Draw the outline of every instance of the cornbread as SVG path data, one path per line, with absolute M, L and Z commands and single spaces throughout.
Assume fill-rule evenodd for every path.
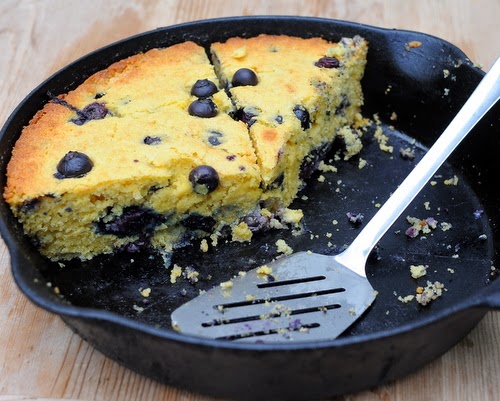
M 275 36 L 261 35 L 250 39 L 232 38 L 225 42 L 212 44 L 211 52 L 215 67 L 224 85 L 228 87 L 239 117 L 247 123 L 256 152 L 261 173 L 265 199 L 278 199 L 278 202 L 290 203 L 304 183 L 330 148 L 336 134 L 343 129 L 347 137 L 353 134 L 348 128 L 358 119 L 362 100 L 361 81 L 366 61 L 367 43 L 359 35 L 351 39 L 344 38 L 338 43 L 332 43 L 320 38 L 305 39 L 287 36 Z M 253 71 L 256 77 L 252 83 L 242 84 L 233 78 L 243 69 Z M 357 153 L 360 149 L 360 141 L 349 137 Z
M 323 40 L 264 35 L 248 39 L 235 38 L 211 46 L 212 62 L 204 49 L 191 41 L 138 54 L 118 62 L 90 77 L 73 91 L 52 98 L 24 129 L 14 148 L 7 170 L 7 184 L 4 195 L 12 210 L 43 255 L 53 260 L 79 258 L 84 260 L 120 249 L 131 251 L 152 247 L 168 253 L 195 237 L 220 235 L 221 227 L 230 226 L 236 241 L 250 240 L 253 231 L 291 212 L 286 209 L 329 149 L 336 134 L 350 128 L 359 118 L 362 96 L 360 82 L 364 69 L 367 44 L 362 38 L 343 39 L 337 44 Z

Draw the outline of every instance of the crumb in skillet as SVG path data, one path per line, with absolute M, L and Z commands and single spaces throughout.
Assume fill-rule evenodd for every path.
M 187 267 L 186 267 L 182 273 L 183 277 L 191 284 L 193 285 L 199 281 L 199 272 L 194 269 L 193 267 L 189 266 Z
M 150 296 L 151 292 L 151 288 L 140 288 L 139 291 L 142 297 L 143 296 L 144 298 L 148 298 Z
M 253 234 L 251 230 L 245 222 L 240 222 L 239 224 L 233 227 L 232 232 L 232 241 L 235 242 L 249 242 L 251 239 Z
M 404 297 L 400 296 L 399 295 L 398 299 L 400 302 L 405 303 L 405 304 L 410 302 L 414 300 L 415 299 L 415 295 L 411 295 L 411 294 Z
M 362 213 L 358 213 L 348 212 L 346 214 L 349 222 L 354 225 L 359 225 L 363 222 L 364 218 L 364 216 Z
M 419 219 L 411 216 L 407 216 L 407 220 L 412 226 L 405 231 L 406 235 L 411 238 L 416 238 L 420 233 L 427 234 L 431 232 L 431 230 L 436 229 L 438 222 L 433 217 L 429 217 L 425 219 Z
M 280 239 L 276 241 L 277 251 L 278 252 L 288 256 L 289 254 L 290 256 L 293 252 L 293 249 L 282 239 Z
M 423 306 L 427 305 L 431 302 L 442 296 L 443 291 L 447 291 L 446 290 L 443 283 L 436 281 L 434 283 L 427 281 L 426 287 L 418 287 L 417 290 L 416 300 L 419 304 Z
M 207 240 L 206 239 L 202 239 L 202 241 L 200 243 L 200 250 L 204 253 L 208 252 L 209 249 Z
M 142 313 L 144 310 L 144 308 L 139 306 L 135 304 L 134 304 L 132 308 L 138 313 Z
M 399 153 L 401 158 L 405 160 L 413 160 L 415 157 L 415 152 L 409 147 L 405 148 L 400 148 Z
M 447 222 L 442 222 L 441 224 L 440 222 L 440 227 L 442 231 L 447 231 L 451 229 L 452 228 L 452 224 L 451 224 Z
M 174 284 L 176 283 L 178 278 L 181 277 L 182 273 L 182 267 L 181 267 L 176 264 L 175 263 L 172 269 L 171 268 L 170 279 L 170 283 Z
M 420 41 L 411 41 L 407 43 L 406 42 L 404 46 L 406 51 L 410 51 L 413 48 L 417 48 L 423 45 L 422 44 Z
M 383 133 L 383 129 L 379 124 L 376 129 L 374 135 L 374 137 L 377 141 L 381 150 L 388 153 L 393 153 L 394 148 L 390 145 L 388 145 L 389 138 Z
M 424 265 L 420 264 L 422 265 L 410 265 L 410 271 L 412 278 L 417 279 L 422 277 L 426 275 L 427 273 L 427 271 L 428 265 Z
M 448 179 L 444 180 L 444 184 L 450 186 L 457 186 L 458 184 L 459 179 L 458 178 L 455 174 L 453 177 Z

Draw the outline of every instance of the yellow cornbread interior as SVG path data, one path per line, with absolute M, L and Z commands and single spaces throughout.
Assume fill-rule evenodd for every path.
M 350 126 L 358 119 L 362 98 L 360 82 L 365 65 L 366 43 L 361 39 L 343 39 L 338 45 L 320 39 L 305 39 L 264 35 L 250 39 L 235 38 L 212 46 L 213 65 L 203 48 L 191 42 L 153 50 L 127 58 L 92 76 L 76 89 L 59 98 L 79 110 L 95 102 L 104 103 L 109 112 L 104 118 L 88 121 L 79 126 L 70 121 L 78 116 L 74 110 L 52 101 L 36 114 L 15 145 L 7 171 L 7 183 L 4 196 L 27 234 L 36 240 L 42 254 L 53 260 L 74 258 L 89 259 L 101 253 L 111 253 L 117 248 L 145 240 L 167 252 L 185 239 L 193 228 L 182 223 L 192 216 L 213 219 L 213 226 L 197 234 L 204 235 L 225 225 L 232 226 L 234 240 L 245 241 L 251 239 L 251 230 L 241 221 L 244 216 L 259 213 L 262 202 L 274 213 L 290 204 L 303 184 L 301 167 L 315 157 L 314 152 L 328 147 L 342 127 Z M 188 114 L 189 105 L 197 98 L 190 94 L 191 88 L 198 79 L 209 79 L 221 88 L 228 87 L 231 98 L 222 89 L 211 97 L 217 108 L 217 115 L 208 119 Z M 57 178 L 56 167 L 63 156 L 72 151 L 82 152 L 93 161 L 92 170 L 80 178 Z M 202 164 L 213 167 L 219 175 L 218 187 L 208 194 L 195 192 L 189 177 L 191 171 Z M 130 223 L 130 234 L 117 234 L 107 229 L 124 215 L 140 211 L 147 223 L 137 227 Z M 242 67 L 254 69 L 260 82 L 255 86 L 231 87 L 230 80 L 235 71 Z M 254 123 L 250 125 L 232 118 L 239 109 L 250 109 L 256 114 Z M 339 58 L 342 68 L 320 68 L 313 63 L 326 56 Z M 304 129 L 293 110 L 296 105 L 308 110 L 311 125 Z M 154 138 L 154 142 L 146 143 L 145 137 Z
M 297 192 L 303 185 L 301 166 L 313 151 L 324 152 L 332 142 L 338 130 L 342 127 L 351 125 L 358 119 L 363 97 L 360 83 L 366 62 L 367 43 L 359 37 L 344 39 L 337 44 L 318 38 L 306 39 L 286 36 L 261 35 L 250 39 L 232 38 L 225 42 L 212 44 L 211 51 L 216 71 L 229 90 L 236 108 L 253 116 L 249 131 L 257 154 L 264 190 L 263 199 L 276 198 L 288 205 L 295 197 Z M 231 86 L 232 77 L 240 68 L 248 68 L 254 71 L 258 78 L 258 85 Z M 339 68 L 323 68 L 315 65 L 322 57 L 335 57 L 340 63 Z M 304 128 L 293 110 L 297 108 L 308 111 L 310 123 Z

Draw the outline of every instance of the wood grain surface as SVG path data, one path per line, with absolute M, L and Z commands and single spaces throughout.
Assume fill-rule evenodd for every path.
M 4 122 L 15 107 L 30 90 L 67 63 L 101 46 L 140 32 L 181 22 L 224 16 L 270 14 L 316 16 L 348 20 L 386 27 L 421 31 L 441 37 L 457 45 L 474 61 L 488 69 L 500 52 L 500 35 L 498 25 L 500 0 L 426 0 L 414 1 L 350 0 L 334 1 L 210 0 L 102 1 L 44 0 L 0 0 L 0 125 Z M 134 373 L 105 357 L 70 331 L 59 318 L 33 306 L 17 289 L 11 277 L 8 251 L 0 242 L 0 401 L 27 400 L 121 400 L 154 401 L 158 400 L 209 401 L 214 399 L 160 384 Z M 491 312 L 464 341 L 427 367 L 399 381 L 357 394 L 347 395 L 338 399 L 355 401 L 480 400 L 500 400 L 500 314 Z

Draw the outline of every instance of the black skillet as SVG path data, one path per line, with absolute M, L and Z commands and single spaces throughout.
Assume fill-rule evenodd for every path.
M 65 67 L 34 90 L 12 114 L 2 129 L 0 143 L 2 188 L 5 184 L 5 171 L 13 145 L 21 129 L 47 100 L 47 91 L 58 94 L 72 89 L 93 73 L 124 57 L 149 49 L 191 40 L 203 45 L 235 36 L 254 36 L 261 33 L 294 35 L 304 37 L 321 36 L 337 42 L 342 36 L 362 35 L 371 43 L 363 86 L 366 99 L 364 115 L 378 114 L 394 148 L 393 155 L 381 151 L 371 132 L 365 133 L 362 156 L 369 164 L 360 171 L 357 158 L 337 163 L 338 173 L 324 173 L 325 182 L 318 181 L 319 174 L 314 175 L 294 206 L 305 210 L 304 235 L 294 236 L 288 231 L 272 231 L 260 235 L 249 245 L 222 244 L 215 252 L 200 254 L 198 243 L 175 253 L 173 262 L 199 270 L 201 280 L 193 285 L 181 278 L 175 285 L 169 284 L 169 271 L 159 256 L 147 252 L 119 254 L 113 257 L 99 257 L 87 263 L 70 262 L 63 268 L 42 258 L 25 236 L 5 203 L 0 204 L 2 220 L 1 231 L 11 253 L 13 275 L 20 289 L 37 305 L 59 315 L 76 332 L 103 353 L 134 370 L 155 379 L 201 393 L 238 399 L 306 400 L 324 398 L 368 388 L 409 374 L 450 349 L 474 328 L 489 309 L 500 309 L 500 284 L 492 267 L 498 263 L 500 206 L 498 153 L 500 149 L 500 106 L 493 108 L 435 177 L 436 185 L 428 185 L 406 213 L 417 218 L 432 217 L 453 227 L 446 231 L 440 225 L 425 237 L 409 238 L 404 234 L 409 225 L 403 217 L 381 241 L 367 268 L 368 277 L 380 294 L 369 312 L 339 339 L 317 343 L 241 344 L 189 337 L 170 330 L 170 311 L 202 290 L 227 279 L 240 270 L 250 269 L 276 256 L 275 240 L 282 237 L 296 250 L 310 250 L 321 253 L 335 253 L 354 238 L 358 229 L 347 221 L 346 212 L 363 213 L 368 220 L 376 211 L 376 203 L 382 203 L 439 135 L 484 75 L 459 49 L 441 39 L 415 32 L 389 30 L 325 19 L 290 17 L 241 17 L 195 22 L 154 30 L 102 48 Z M 398 297 L 411 294 L 428 280 L 442 282 L 448 291 L 426 307 L 398 301 Z M 417 280 L 410 278 L 409 264 L 429 264 L 427 276 Z M 410 147 L 417 155 L 413 160 L 399 157 L 401 147 Z M 139 288 L 152 288 L 150 298 L 141 297 Z M 443 181 L 457 175 L 458 185 L 445 185 Z M 422 42 L 420 47 L 407 46 L 412 41 Z M 343 145 L 336 143 L 331 158 Z

